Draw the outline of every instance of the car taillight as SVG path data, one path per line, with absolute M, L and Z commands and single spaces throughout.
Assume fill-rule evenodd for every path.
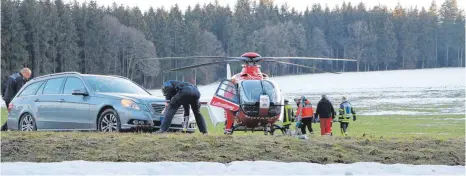
M 8 106 L 8 112 L 10 112 L 13 107 L 13 104 L 11 102 Z

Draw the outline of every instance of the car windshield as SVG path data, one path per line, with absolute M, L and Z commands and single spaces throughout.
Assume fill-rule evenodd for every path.
M 126 79 L 116 77 L 102 76 L 84 76 L 84 79 L 95 92 L 112 93 L 124 93 L 131 94 L 150 95 L 149 93 L 139 86 L 131 81 Z
M 260 96 L 263 92 L 270 97 L 270 102 L 276 103 L 277 98 L 277 94 L 275 88 L 271 82 L 267 81 L 262 81 L 262 86 L 260 80 L 246 80 L 241 82 L 240 92 L 241 100 L 241 104 L 254 104 L 257 102 L 259 102 Z

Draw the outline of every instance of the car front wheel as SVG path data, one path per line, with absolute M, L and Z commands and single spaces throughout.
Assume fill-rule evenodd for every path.
M 118 115 L 114 109 L 106 109 L 100 116 L 98 122 L 98 131 L 105 132 L 119 132 L 121 129 L 121 124 Z
M 19 127 L 20 131 L 37 131 L 37 129 L 35 121 L 31 114 L 30 114 L 27 113 L 22 116 L 20 121 L 19 123 Z

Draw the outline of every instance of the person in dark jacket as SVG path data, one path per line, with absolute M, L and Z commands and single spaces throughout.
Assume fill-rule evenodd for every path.
M 28 68 L 23 68 L 19 73 L 11 74 L 13 75 L 9 76 L 4 86 L 5 86 L 3 92 L 2 91 L 3 99 L 5 102 L 6 107 L 8 107 L 10 103 L 15 96 L 22 87 L 30 78 L 32 73 L 30 69 Z M 8 129 L 6 121 L 1 127 L 1 131 L 5 131 Z
M 331 135 L 332 132 L 331 127 L 332 122 L 335 115 L 336 114 L 334 109 L 332 103 L 328 100 L 326 95 L 322 95 L 322 99 L 318 102 L 316 110 L 316 114 L 319 118 L 320 119 L 321 135 Z
M 193 112 L 198 126 L 201 133 L 206 134 L 207 130 L 204 118 L 200 112 L 200 107 L 201 107 L 199 99 L 200 99 L 200 93 L 196 86 L 186 82 L 182 82 L 173 80 L 169 80 L 164 83 L 161 89 L 163 94 L 168 101 L 165 105 L 164 113 L 164 117 L 161 123 L 161 127 L 158 133 L 162 133 L 168 131 L 174 116 L 177 110 L 182 106 L 184 107 L 184 116 L 189 118 L 189 111 L 190 105 Z

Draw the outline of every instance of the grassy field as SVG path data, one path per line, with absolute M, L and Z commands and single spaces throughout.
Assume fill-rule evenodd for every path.
M 5 123 L 7 119 L 7 115 L 8 113 L 6 108 L 1 108 L 1 119 L 0 120 L 3 125 L 4 121 Z
M 350 122 L 349 129 L 349 135 L 354 136 L 390 137 L 420 137 L 451 138 L 465 138 L 465 115 L 443 115 L 421 116 L 410 116 L 396 115 L 394 116 L 358 116 L 356 121 Z M 214 128 L 208 115 L 205 115 L 206 121 L 210 133 L 217 134 L 223 134 L 224 123 L 219 124 Z M 332 128 L 334 135 L 341 135 L 340 123 L 334 121 Z M 316 123 L 312 125 L 315 134 L 312 136 L 320 136 L 320 123 Z M 252 134 L 263 135 L 263 132 L 258 132 L 254 133 L 248 132 L 235 132 L 235 135 L 248 135 Z M 202 110 L 203 114 L 208 114 L 206 110 Z M 281 134 L 278 130 L 276 134 Z
M 73 160 L 104 161 L 202 161 L 228 162 L 238 160 L 266 160 L 291 162 L 296 161 L 322 163 L 337 163 L 370 162 L 420 164 L 434 164 L 465 165 L 465 124 L 464 115 L 444 115 L 440 116 L 361 116 L 354 122 L 350 123 L 350 137 L 340 137 L 339 123 L 333 123 L 333 130 L 335 137 L 319 136 L 319 124 L 313 124 L 315 134 L 310 136 L 310 140 L 305 141 L 282 135 L 278 133 L 274 136 L 264 136 L 262 132 L 237 132 L 232 136 L 223 136 L 223 123 L 214 128 L 207 116 L 205 116 L 210 135 L 206 136 L 198 134 L 165 134 L 161 135 L 132 133 L 112 134 L 81 132 L 70 132 L 66 133 L 42 132 L 27 133 L 17 132 L 1 132 L 2 162 L 13 161 L 26 161 L 43 162 Z M 2 108 L 2 124 L 6 119 L 6 111 Z
M 408 136 L 413 137 L 420 137 L 425 136 L 439 138 L 465 138 L 465 115 L 449 115 L 427 116 L 409 116 L 397 115 L 395 116 L 358 116 L 357 121 L 351 122 L 349 128 L 349 135 L 354 136 L 358 136 L 387 137 L 404 137 Z M 224 124 L 221 123 L 214 127 L 210 119 L 206 110 L 202 109 L 208 128 L 210 134 L 223 134 Z M 258 135 L 263 135 L 263 132 L 257 132 L 253 133 L 249 132 L 235 132 L 235 135 L 249 135 L 253 134 Z M 339 123 L 333 123 L 333 129 L 334 135 L 340 135 Z M 315 133 L 314 136 L 318 136 L 320 133 L 320 127 L 319 123 L 314 123 L 313 128 Z M 6 121 L 7 115 L 6 109 L 2 108 L 1 111 L 2 115 L 1 120 L 2 125 Z M 281 134 L 278 130 L 276 134 Z

